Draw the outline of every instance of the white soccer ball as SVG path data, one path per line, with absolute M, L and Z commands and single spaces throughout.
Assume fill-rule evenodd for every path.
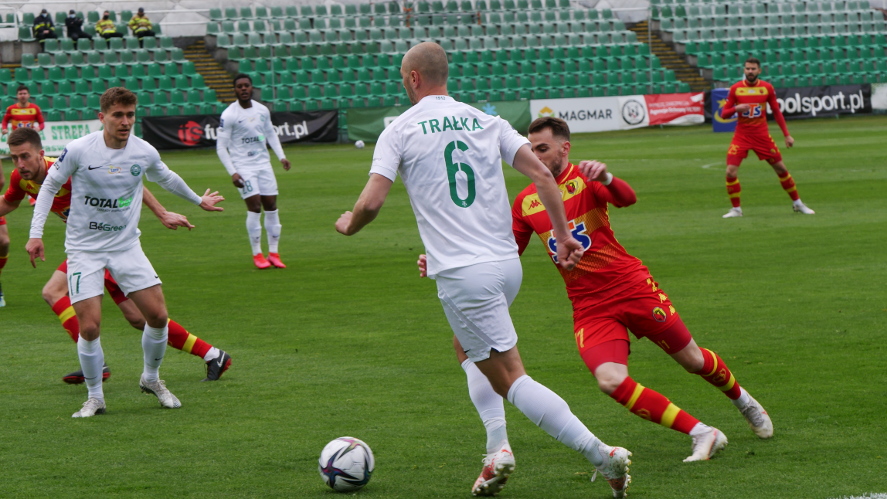
M 361 149 L 365 147 L 365 143 L 361 140 L 357 140 L 354 145 L 357 149 Z
M 325 483 L 333 489 L 339 492 L 352 492 L 360 489 L 368 483 L 374 469 L 374 456 L 369 446 L 359 439 L 347 436 L 338 438 L 328 443 L 322 451 L 319 460 L 319 472 Z

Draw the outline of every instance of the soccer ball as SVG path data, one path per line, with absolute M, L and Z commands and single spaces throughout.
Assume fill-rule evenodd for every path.
M 319 460 L 319 473 L 327 485 L 338 492 L 350 492 L 359 490 L 369 482 L 374 468 L 374 456 L 369 446 L 359 439 L 347 436 L 338 438 L 328 443 L 322 451 Z
M 365 147 L 365 143 L 361 140 L 359 140 L 355 142 L 355 146 L 357 149 L 361 149 Z

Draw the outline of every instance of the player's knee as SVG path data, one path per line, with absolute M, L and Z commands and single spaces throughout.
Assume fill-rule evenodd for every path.
M 604 393 L 608 395 L 612 394 L 622 383 L 626 377 L 625 375 L 612 370 L 608 370 L 604 368 L 600 368 L 594 373 L 600 390 Z
M 127 317 L 128 321 L 133 328 L 140 331 L 144 329 L 146 322 L 141 316 L 137 317 Z

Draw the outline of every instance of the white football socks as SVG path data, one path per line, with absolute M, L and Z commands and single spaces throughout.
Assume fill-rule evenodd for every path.
M 262 227 L 261 222 L 261 213 L 259 213 L 248 211 L 246 221 L 246 227 L 250 241 L 253 256 L 254 255 L 262 253 L 261 244 Z
M 88 341 L 80 337 L 77 343 L 77 349 L 81 367 L 85 380 L 88 391 L 88 398 L 96 398 L 100 400 L 104 400 L 102 383 L 104 360 L 103 352 L 99 337 L 92 341 Z
M 735 407 L 741 410 L 747 406 L 750 402 L 750 396 L 747 391 L 743 388 L 741 388 L 741 392 L 740 396 L 736 399 L 731 401 Z
M 278 246 L 281 230 L 281 225 L 279 219 L 279 214 L 278 210 L 270 211 L 265 210 L 264 225 L 268 242 L 270 253 L 278 253 Z
M 609 447 L 599 440 L 571 411 L 567 403 L 558 395 L 543 385 L 535 381 L 529 375 L 523 375 L 513 383 L 507 395 L 508 400 L 533 422 L 559 441 L 584 455 L 593 465 L 599 466 L 603 463 L 604 455 L 600 453 L 605 450 L 609 452 Z
M 161 328 L 154 328 L 146 324 L 144 328 L 142 339 L 142 344 L 144 355 L 144 369 L 143 374 L 146 381 L 157 381 L 159 378 L 159 368 L 162 362 L 166 349 L 168 337 L 168 325 Z
M 486 449 L 488 454 L 492 454 L 509 445 L 507 436 L 506 423 L 503 399 L 493 389 L 487 378 L 470 359 L 466 359 L 461 366 L 466 371 L 469 395 L 486 429 L 487 435 Z

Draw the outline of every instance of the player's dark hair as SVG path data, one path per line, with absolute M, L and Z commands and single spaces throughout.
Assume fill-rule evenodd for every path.
M 239 73 L 233 78 L 232 82 L 232 86 L 236 87 L 236 82 L 241 79 L 246 79 L 250 82 L 251 86 L 253 83 L 251 77 L 247 74 L 243 73 Z
M 129 90 L 123 87 L 111 87 L 102 94 L 100 100 L 100 110 L 104 113 L 108 111 L 111 106 L 118 104 L 125 106 L 133 106 L 137 105 L 137 96 Z
M 531 134 L 539 132 L 545 129 L 550 129 L 553 136 L 568 141 L 570 140 L 570 130 L 568 124 L 562 119 L 554 117 L 542 117 L 533 121 L 528 128 L 528 134 Z
M 20 127 L 12 131 L 9 136 L 7 142 L 7 146 L 18 146 L 26 144 L 30 144 L 38 150 L 42 150 L 43 148 L 40 134 L 35 129 L 27 127 Z
M 27 85 L 22 84 L 20 85 L 19 85 L 16 91 L 17 92 L 24 90 L 29 92 L 29 89 Z
M 745 64 L 756 64 L 759 68 L 762 67 L 761 62 L 758 58 L 752 57 L 748 57 L 750 58 L 746 59 Z

